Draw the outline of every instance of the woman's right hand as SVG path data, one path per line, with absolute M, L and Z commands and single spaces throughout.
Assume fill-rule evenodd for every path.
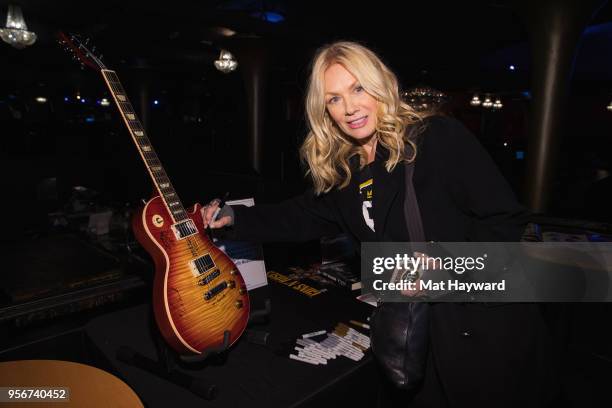
M 202 217 L 203 223 L 205 228 L 209 227 L 212 229 L 221 228 L 228 225 L 232 223 L 232 216 L 227 216 L 219 217 L 214 221 L 212 221 L 213 217 L 219 208 L 219 205 L 221 201 L 220 199 L 215 199 L 200 209 L 200 213 Z

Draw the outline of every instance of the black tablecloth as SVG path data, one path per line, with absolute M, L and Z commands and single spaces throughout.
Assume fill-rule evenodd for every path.
M 358 402 L 358 406 L 370 405 L 375 399 L 378 381 L 370 350 L 359 363 L 340 356 L 325 365 L 312 365 L 287 358 L 297 338 L 304 333 L 319 330 L 331 330 L 339 322 L 354 320 L 365 322 L 371 311 L 371 306 L 353 299 L 357 292 L 353 294 L 337 289 L 310 298 L 286 286 L 271 282 L 269 286 L 251 291 L 252 308 L 263 306 L 263 299 L 270 298 L 272 302 L 272 311 L 269 324 L 251 326 L 251 329 L 270 332 L 270 341 L 268 346 L 249 343 L 244 336 L 231 348 L 225 361 L 219 365 L 212 363 L 193 369 L 181 369 L 189 374 L 211 380 L 219 386 L 219 394 L 213 401 L 206 401 L 187 390 L 142 370 L 117 361 L 116 354 L 118 347 L 128 346 L 153 359 L 157 359 L 150 323 L 150 305 L 146 304 L 93 319 L 86 328 L 86 333 L 93 347 L 111 371 L 131 386 L 148 407 L 172 406 L 183 407 L 197 406 L 226 407 L 248 406 L 255 407 L 326 406 L 339 403 L 343 405 Z

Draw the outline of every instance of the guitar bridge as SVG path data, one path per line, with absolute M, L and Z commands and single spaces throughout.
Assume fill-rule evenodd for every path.
M 218 285 L 214 287 L 203 295 L 205 300 L 209 300 L 228 287 L 228 283 L 227 282 L 223 282 Z
M 198 281 L 198 285 L 203 286 L 208 284 L 218 277 L 222 273 L 217 269 L 215 269 L 215 270 Z

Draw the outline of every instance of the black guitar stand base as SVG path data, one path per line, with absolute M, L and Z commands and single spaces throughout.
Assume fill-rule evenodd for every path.
M 152 311 L 149 311 L 149 317 L 150 325 L 157 352 L 158 361 L 149 358 L 127 346 L 120 347 L 117 351 L 117 358 L 124 363 L 139 368 L 188 390 L 206 400 L 213 400 L 219 391 L 217 385 L 206 379 L 193 376 L 177 369 L 180 365 L 201 363 L 213 356 L 220 356 L 229 348 L 230 330 L 225 331 L 222 345 L 203 350 L 201 354 L 188 356 L 180 355 L 168 346 L 157 327 Z M 271 304 L 270 299 L 266 299 L 264 309 L 253 311 L 249 319 L 248 325 L 267 322 L 271 312 Z M 247 341 L 259 344 L 265 344 L 269 333 L 251 330 L 245 330 Z

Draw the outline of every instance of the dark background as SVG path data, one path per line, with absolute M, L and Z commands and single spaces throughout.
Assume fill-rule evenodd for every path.
M 302 108 L 309 62 L 318 46 L 339 39 L 358 40 L 376 51 L 399 76 L 403 90 L 425 85 L 443 91 L 448 97 L 442 110 L 462 121 L 488 150 L 522 201 L 526 201 L 528 131 L 533 104 L 531 37 L 523 18 L 537 2 L 498 0 L 400 2 L 382 0 L 366 3 L 342 1 L 184 1 L 162 2 L 109 0 L 105 2 L 18 0 L 29 28 L 39 36 L 35 44 L 20 51 L 0 42 L 0 151 L 2 235 L 3 278 L 0 282 L 0 312 L 62 291 L 71 292 L 77 274 L 108 274 L 112 267 L 123 270 L 122 255 L 102 256 L 90 245 L 97 237 L 70 234 L 83 226 L 69 216 L 111 209 L 124 230 L 128 230 L 126 215 L 153 192 L 147 173 L 114 106 L 102 107 L 97 101 L 109 95 L 98 72 L 81 68 L 55 43 L 55 31 L 77 32 L 92 39 L 108 67 L 116 70 L 184 204 L 204 203 L 229 191 L 231 199 L 254 196 L 257 202 L 274 202 L 301 192 L 306 184 L 297 151 L 307 131 Z M 550 203 L 545 215 L 572 225 L 571 232 L 595 229 L 611 234 L 612 183 L 609 175 L 612 158 L 612 111 L 605 109 L 612 99 L 612 5 L 606 1 L 593 15 L 581 36 L 574 61 L 555 172 Z M 589 384 L 602 391 L 609 382 L 612 357 L 608 304 L 573 305 L 567 369 L 576 373 L 575 393 L 578 402 Z M 31 348 L 5 355 L 13 359 L 33 356 L 74 359 L 74 348 L 62 342 L 56 326 L 49 328 L 47 320 L 72 328 L 88 323 L 89 313 L 75 318 L 74 311 L 85 308 L 98 315 L 108 310 L 100 306 L 102 295 L 96 294 L 83 306 L 61 310 L 51 301 L 43 324 L 25 308 L 16 324 L 0 315 L 13 339 L 0 338 L 0 349 L 10 350 L 18 344 L 30 344 Z M 248 68 L 258 59 L 265 60 L 262 112 L 262 165 L 260 171 L 253 170 L 249 148 Z M 319 243 L 304 247 L 275 247 L 265 251 L 267 266 L 295 264 L 315 253 Z M 235 54 L 240 65 L 236 71 L 225 75 L 212 66 L 222 47 Z M 495 111 L 469 105 L 472 95 L 500 97 L 505 107 Z M 110 277 L 133 287 L 132 275 L 112 272 Z M 140 281 L 141 292 L 131 303 L 149 300 L 150 290 Z M 0 24 L 4 25 L 8 2 L 0 0 Z M 123 248 L 133 238 L 123 236 L 114 243 Z M 59 229 L 52 213 L 69 220 Z M 151 265 L 144 265 L 143 277 L 150 280 Z M 38 347 L 50 332 L 54 342 Z M 233 36 L 223 35 L 227 28 L 236 32 Z M 35 102 L 40 95 L 48 99 L 46 103 Z M 269 11 L 283 16 L 277 21 Z
M 516 157 L 525 151 L 531 98 L 529 36 L 521 17 L 525 3 L 510 1 L 428 2 L 355 4 L 350 2 L 294 1 L 123 2 L 114 0 L 101 3 L 66 1 L 50 2 L 25 0 L 20 2 L 27 24 L 39 37 L 35 44 L 21 51 L 0 43 L 0 151 L 5 194 L 19 200 L 19 207 L 3 200 L 7 210 L 40 228 L 52 206 L 60 206 L 77 184 L 101 192 L 102 198 L 116 204 L 133 203 L 149 195 L 152 187 L 113 105 L 104 108 L 95 102 L 108 95 L 100 76 L 88 69 L 82 70 L 56 45 L 54 34 L 58 29 L 82 34 L 92 39 L 108 67 L 117 71 L 138 113 L 146 104 L 147 114 L 142 118 L 150 137 L 185 204 L 207 200 L 230 189 L 233 196 L 255 195 L 259 202 L 277 200 L 303 190 L 303 173 L 296 152 L 306 132 L 302 105 L 309 61 L 317 47 L 336 39 L 358 40 L 375 49 L 400 77 L 403 89 L 428 85 L 449 95 L 445 111 L 463 121 L 488 149 L 519 196 L 524 197 L 525 160 Z M 612 7 L 607 3 L 595 13 L 582 37 L 576 56 L 566 116 L 550 214 L 590 220 L 608 220 L 607 211 L 593 211 L 607 196 L 595 186 L 597 171 L 610 169 L 612 112 L 605 110 L 612 97 Z M 244 48 L 264 50 L 267 57 L 263 111 L 263 166 L 259 172 L 254 171 L 248 159 L 248 128 L 244 73 Z M 236 54 L 240 68 L 228 75 L 215 70 L 213 63 L 222 47 Z M 505 106 L 497 112 L 468 105 L 473 94 L 500 96 Z M 41 194 L 54 194 L 43 186 L 46 179 L 56 178 L 57 198 L 40 204 Z M 276 22 L 263 12 L 276 12 L 283 20 Z M 229 38 L 219 33 L 227 27 L 237 33 Z M 0 21 L 5 19 L 7 2 L 2 2 Z M 35 103 L 36 96 L 47 97 L 47 104 Z M 75 99 L 77 93 L 87 100 L 84 104 Z M 229 179 L 218 177 L 219 173 L 232 175 Z

